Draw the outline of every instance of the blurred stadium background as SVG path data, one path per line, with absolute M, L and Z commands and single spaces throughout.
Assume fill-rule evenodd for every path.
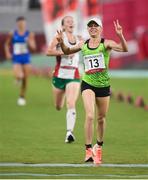
M 148 1 L 146 0 L 138 1 L 140 0 L 0 0 L 0 54 L 0 62 L 3 62 L 5 60 L 4 49 L 4 44 L 7 33 L 15 28 L 15 21 L 16 17 L 20 15 L 24 15 L 27 19 L 28 23 L 28 28 L 36 34 L 37 49 L 36 54 L 45 54 L 45 50 L 50 40 L 56 32 L 56 30 L 60 28 L 60 21 L 63 16 L 67 14 L 71 14 L 75 19 L 76 27 L 77 25 L 76 33 L 80 34 L 84 37 L 87 37 L 86 28 L 86 23 L 88 19 L 92 16 L 99 16 L 102 18 L 104 27 L 104 38 L 113 38 L 114 40 L 118 40 L 114 32 L 113 21 L 118 18 L 120 22 L 124 29 L 124 33 L 127 40 L 128 41 L 129 51 L 128 53 L 112 53 L 112 56 L 110 66 L 111 69 L 147 69 L 148 65 L 148 24 L 147 17 L 148 19 L 148 13 L 147 9 Z
M 110 109 L 108 116 L 107 129 L 105 138 L 104 155 L 104 163 L 131 164 L 147 164 L 148 160 L 148 138 L 147 134 L 148 130 L 148 35 L 148 0 L 0 0 L 0 174 L 0 178 L 31 178 L 35 176 L 37 178 L 58 178 L 56 177 L 68 178 L 148 178 L 147 167 L 139 168 L 123 168 L 119 167 L 115 168 L 101 167 L 99 169 L 83 167 L 79 168 L 63 167 L 16 167 L 2 166 L 1 162 L 42 163 L 83 163 L 84 150 L 84 140 L 83 133 L 84 115 L 82 101 L 80 96 L 77 106 L 78 116 L 75 133 L 77 139 L 75 144 L 70 145 L 64 144 L 65 130 L 65 108 L 60 112 L 57 113 L 53 106 L 51 84 L 50 79 L 41 76 L 50 77 L 55 64 L 55 58 L 51 57 L 46 57 L 46 49 L 50 40 L 55 35 L 56 30 L 60 28 L 60 21 L 62 17 L 68 14 L 73 15 L 77 27 L 75 33 L 87 38 L 86 25 L 87 20 L 92 16 L 99 16 L 103 19 L 104 32 L 103 37 L 118 40 L 114 32 L 113 20 L 118 19 L 123 27 L 125 36 L 128 42 L 129 49 L 129 53 L 112 53 L 110 64 L 111 82 L 113 91 Z M 27 20 L 28 29 L 34 32 L 37 45 L 37 50 L 32 56 L 32 74 L 35 76 L 31 76 L 27 94 L 27 106 L 21 108 L 16 105 L 16 99 L 18 95 L 18 89 L 13 85 L 12 66 L 11 61 L 5 60 L 4 45 L 7 33 L 15 28 L 15 20 L 19 15 L 24 15 Z

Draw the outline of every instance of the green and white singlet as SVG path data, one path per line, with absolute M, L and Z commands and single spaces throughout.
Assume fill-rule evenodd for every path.
M 81 50 L 82 50 L 83 59 L 84 67 L 85 71 L 83 76 L 82 79 L 82 80 L 91 85 L 95 87 L 106 87 L 110 86 L 109 79 L 110 79 L 108 73 L 108 68 L 110 56 L 108 51 L 106 49 L 104 45 L 104 39 L 101 39 L 101 41 L 98 47 L 96 48 L 89 48 L 88 44 L 89 42 L 89 40 L 87 40 L 85 44 L 83 46 Z

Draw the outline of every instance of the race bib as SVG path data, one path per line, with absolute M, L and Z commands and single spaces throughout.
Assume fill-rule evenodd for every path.
M 59 79 L 60 78 L 67 79 L 74 79 L 75 71 L 75 69 L 66 69 L 60 68 L 58 74 Z
M 83 57 L 84 59 L 84 64 L 85 72 L 88 73 L 94 72 L 98 72 L 103 69 L 105 69 L 105 62 L 103 53 L 99 53 L 101 54 L 91 55 L 87 55 Z
M 14 50 L 14 54 L 16 54 L 16 55 L 28 53 L 28 51 L 27 44 L 25 43 L 15 43 L 13 48 Z
M 60 66 L 63 67 L 72 67 L 77 68 L 79 63 L 79 54 L 76 54 L 68 56 L 67 55 L 62 57 L 61 59 L 61 63 Z

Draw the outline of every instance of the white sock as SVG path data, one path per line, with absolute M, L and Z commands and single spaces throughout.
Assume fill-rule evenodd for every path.
M 68 109 L 67 112 L 66 116 L 67 124 L 67 131 L 71 131 L 71 133 L 74 129 L 76 118 L 76 111 L 73 107 L 73 109 Z

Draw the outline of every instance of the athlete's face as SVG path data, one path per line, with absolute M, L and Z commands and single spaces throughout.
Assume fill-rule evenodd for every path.
M 17 25 L 18 29 L 25 30 L 26 28 L 26 21 L 24 20 L 19 20 L 18 22 L 17 20 Z
M 63 28 L 66 32 L 73 32 L 74 26 L 74 21 L 72 17 L 69 16 L 64 19 Z
M 96 37 L 100 36 L 101 32 L 102 34 L 102 30 L 101 26 L 100 26 L 96 23 L 92 21 L 93 22 L 90 22 L 87 28 L 90 36 L 92 37 Z

